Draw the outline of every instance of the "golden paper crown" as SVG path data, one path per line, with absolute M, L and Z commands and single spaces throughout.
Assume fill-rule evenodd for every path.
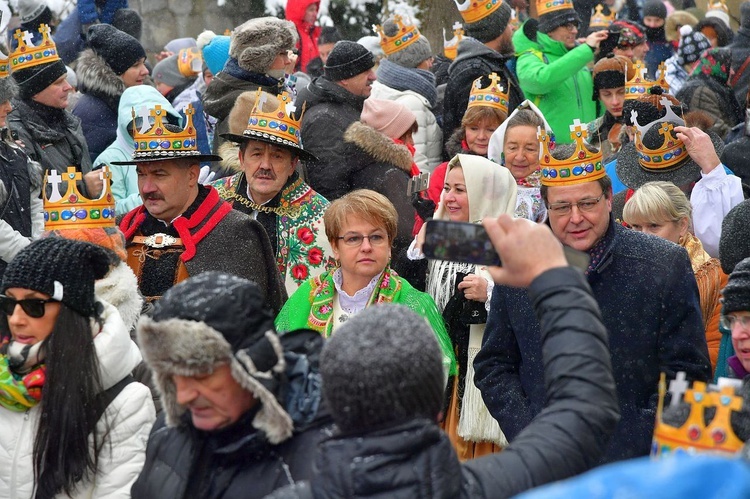
M 554 138 L 549 136 L 547 131 L 538 126 L 538 135 L 542 149 L 540 163 L 542 175 L 542 184 L 548 186 L 560 186 L 571 185 L 595 180 L 604 176 L 605 172 L 602 162 L 602 152 L 592 153 L 587 149 L 585 140 L 589 134 L 578 118 L 570 126 L 571 138 L 575 141 L 576 149 L 570 157 L 564 160 L 556 160 L 551 153 L 554 148 Z
M 388 37 L 380 25 L 373 25 L 373 31 L 380 36 L 380 44 L 386 56 L 390 55 L 407 47 L 418 40 L 421 35 L 416 25 L 412 23 L 404 24 L 403 19 L 400 15 L 393 16 L 393 21 L 397 26 L 398 30 L 395 36 Z
M 663 96 L 659 102 L 666 110 L 665 116 L 652 122 L 645 126 L 641 126 L 637 121 L 638 113 L 635 109 L 631 111 L 631 121 L 636 127 L 635 137 L 634 141 L 639 163 L 644 170 L 657 173 L 669 171 L 679 166 L 682 161 L 688 157 L 687 151 L 682 141 L 677 138 L 674 131 L 674 126 L 685 126 L 684 121 L 674 113 L 671 101 Z M 648 131 L 655 126 L 658 127 L 658 133 L 664 137 L 661 146 L 655 150 L 644 146 L 643 139 Z
M 195 110 L 190 103 L 184 111 L 186 118 L 186 124 L 180 132 L 171 132 L 164 125 L 164 120 L 167 116 L 168 112 L 159 105 L 155 105 L 154 109 L 142 108 L 141 112 L 142 124 L 140 130 L 136 125 L 137 114 L 134 108 L 132 109 L 134 147 L 133 160 L 146 159 L 166 159 L 180 157 L 196 156 L 201 155 L 197 147 L 196 131 L 191 120 Z
M 473 107 L 490 107 L 495 108 L 503 112 L 507 115 L 508 111 L 509 91 L 503 88 L 500 77 L 496 73 L 492 73 L 486 77 L 490 79 L 490 84 L 486 87 L 482 88 L 482 77 L 475 79 L 471 88 L 467 109 Z
M 0 78 L 5 78 L 9 76 L 10 69 L 9 65 L 9 61 L 10 61 L 9 57 L 4 54 L 0 51 Z
M 40 44 L 35 46 L 33 43 L 33 35 L 27 31 L 16 30 L 14 36 L 18 44 L 15 50 L 10 53 L 11 67 L 13 71 L 22 70 L 42 64 L 53 62 L 60 60 L 55 44 L 50 37 L 51 32 L 49 26 L 42 23 L 39 27 L 39 32 L 42 36 L 42 40 Z
M 466 0 L 462 1 L 458 0 L 454 0 L 461 16 L 466 23 L 474 23 L 486 17 L 498 9 L 503 4 L 503 0 Z
M 75 167 L 69 166 L 66 173 L 60 176 L 56 170 L 46 171 L 44 180 L 45 185 L 49 184 L 51 194 L 47 197 L 47 189 L 44 189 L 44 230 L 115 227 L 115 200 L 111 192 L 111 173 L 108 166 L 104 166 L 99 172 L 103 182 L 103 188 L 101 196 L 95 201 L 84 196 L 78 191 L 77 182 L 82 180 L 82 175 Z M 60 194 L 59 187 L 62 182 L 66 182 L 67 186 L 64 196 Z
M 668 93 L 670 87 L 665 79 L 666 69 L 665 63 L 661 62 L 657 73 L 661 76 L 655 81 L 651 81 L 646 78 L 647 69 L 644 63 L 640 61 L 634 61 L 634 74 L 633 78 L 625 83 L 625 100 L 631 100 L 636 99 L 643 95 L 647 95 L 652 87 L 658 86 L 662 88 L 665 93 Z
M 453 25 L 453 37 L 449 41 L 445 37 L 445 30 L 443 27 L 444 51 L 444 56 L 451 60 L 454 60 L 457 54 L 457 49 L 458 45 L 464 36 L 464 32 L 463 27 L 461 23 L 455 22 Z
M 715 391 L 708 389 L 705 383 L 697 381 L 689 389 L 684 372 L 679 372 L 675 380 L 670 381 L 669 391 L 672 395 L 670 405 L 677 407 L 684 392 L 684 402 L 691 406 L 687 420 L 679 427 L 670 426 L 662 421 L 663 406 L 666 389 L 665 376 L 662 372 L 659 383 L 659 399 L 651 452 L 652 457 L 659 457 L 674 453 L 708 453 L 729 456 L 734 455 L 743 447 L 743 442 L 736 436 L 731 423 L 731 415 L 733 411 L 739 411 L 743 404 L 742 398 L 736 395 L 733 386 L 724 386 Z M 708 408 L 715 408 L 715 414 L 709 424 L 705 421 L 704 410 Z
M 178 56 L 177 60 L 178 64 L 178 69 L 181 75 L 189 78 L 197 76 L 201 72 L 203 64 L 202 52 L 197 47 L 183 48 L 178 52 Z
M 617 13 L 612 10 L 608 16 L 603 13 L 603 5 L 599 4 L 595 7 L 595 12 L 591 16 L 590 20 L 589 27 L 593 29 L 606 29 L 615 21 Z
M 295 118 L 296 109 L 291 95 L 285 91 L 275 97 L 279 100 L 278 106 L 272 110 L 266 112 L 262 111 L 268 95 L 259 88 L 256 93 L 256 99 L 248 121 L 247 127 L 243 133 L 243 137 L 250 138 L 259 138 L 268 141 L 282 144 L 297 149 L 302 149 L 300 134 L 300 124 L 304 110 L 305 104 L 299 117 Z
M 572 0 L 537 0 L 537 15 L 539 16 L 550 13 L 562 10 L 566 10 L 574 9 L 573 2 Z
M 706 12 L 714 10 L 717 10 L 722 11 L 728 14 L 729 14 L 729 10 L 725 2 L 725 0 L 721 0 L 714 2 L 710 0 L 709 0 Z

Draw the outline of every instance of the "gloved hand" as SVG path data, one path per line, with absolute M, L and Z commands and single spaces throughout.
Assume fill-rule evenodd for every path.
M 211 171 L 211 167 L 207 165 L 202 167 L 201 167 L 199 175 L 199 182 L 202 186 L 208 184 L 213 181 L 215 176 L 215 172 Z
M 416 192 L 412 194 L 411 201 L 412 206 L 415 208 L 419 217 L 426 221 L 427 220 L 432 218 L 434 214 L 436 207 L 435 203 L 431 199 L 422 197 L 420 192 Z

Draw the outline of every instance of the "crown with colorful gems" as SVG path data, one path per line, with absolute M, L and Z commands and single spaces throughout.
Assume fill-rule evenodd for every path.
M 135 126 L 137 115 L 133 107 L 132 114 L 134 126 L 134 147 L 133 160 L 144 159 L 151 159 L 155 157 L 162 157 L 166 159 L 178 157 L 187 157 L 200 155 L 197 145 L 196 136 L 196 131 L 193 125 L 192 119 L 194 112 L 194 107 L 190 103 L 184 111 L 186 118 L 186 124 L 180 132 L 171 132 L 164 126 L 164 120 L 169 112 L 158 104 L 152 110 L 145 107 L 141 110 L 142 125 L 140 129 Z
M 539 16 L 550 13 L 562 10 L 570 10 L 574 9 L 573 2 L 572 0 L 537 0 L 537 16 Z
M 77 182 L 82 180 L 82 174 L 70 165 L 62 176 L 55 170 L 45 172 L 44 182 L 51 187 L 44 190 L 44 230 L 115 227 L 115 200 L 111 192 L 111 174 L 109 167 L 105 166 L 99 170 L 100 177 L 103 181 L 103 188 L 101 196 L 95 201 L 84 196 L 78 191 Z M 67 186 L 64 196 L 60 194 L 60 185 L 64 181 Z M 47 197 L 47 190 L 51 192 Z
M 508 111 L 509 92 L 505 89 L 501 83 L 501 79 L 496 73 L 492 73 L 486 77 L 490 80 L 490 84 L 486 87 L 482 87 L 482 77 L 475 79 L 472 85 L 469 98 L 467 109 L 473 107 L 490 107 L 495 108 L 503 112 L 507 115 Z
M 0 53 L 0 78 L 5 78 L 9 76 L 10 70 L 10 58 L 1 52 Z
M 42 36 L 42 40 L 38 45 L 34 45 L 33 40 L 33 36 L 30 32 L 17 29 L 13 35 L 17 42 L 17 46 L 15 50 L 11 52 L 9 56 L 12 70 L 17 71 L 60 60 L 56 47 L 50 36 L 51 32 L 49 26 L 45 24 L 41 24 L 38 31 Z
M 453 37 L 448 41 L 445 37 L 445 28 L 443 28 L 444 49 L 444 53 L 445 57 L 453 61 L 457 55 L 457 49 L 458 45 L 464 36 L 464 32 L 462 24 L 456 21 L 453 25 Z
M 593 153 L 588 150 L 585 140 L 589 134 L 578 118 L 570 126 L 571 138 L 575 141 L 576 149 L 568 159 L 558 160 L 552 156 L 551 151 L 554 147 L 554 139 L 548 135 L 547 131 L 538 126 L 538 136 L 542 150 L 540 164 L 542 175 L 542 184 L 548 186 L 563 186 L 592 181 L 604 176 L 605 170 L 602 161 L 602 155 L 601 151 Z
M 707 453 L 728 456 L 734 456 L 745 443 L 735 435 L 731 422 L 731 414 L 742 409 L 743 399 L 737 395 L 734 386 L 717 386 L 695 381 L 690 389 L 684 372 L 679 372 L 675 380 L 670 381 L 667 391 L 665 377 L 662 372 L 659 383 L 659 396 L 655 426 L 651 450 L 651 457 L 660 457 L 675 453 L 693 454 L 698 453 Z M 681 401 L 690 406 L 690 411 L 686 421 L 679 428 L 663 423 L 664 398 L 668 390 L 672 395 L 670 406 L 677 407 Z M 708 408 L 715 408 L 715 414 L 710 423 L 705 420 L 704 410 Z
M 300 134 L 300 124 L 305 108 L 305 104 L 299 117 L 295 118 L 296 109 L 291 95 L 285 91 L 276 96 L 279 102 L 278 106 L 272 110 L 266 112 L 262 111 L 268 95 L 258 88 L 255 103 L 251 111 L 247 126 L 242 135 L 249 138 L 260 137 L 275 142 L 300 149 L 302 148 Z
M 454 0 L 461 16 L 466 23 L 475 23 L 486 17 L 498 9 L 503 4 L 503 0 L 463 0 L 465 1 Z
M 613 11 L 608 15 L 603 14 L 603 10 L 604 6 L 602 4 L 598 4 L 595 8 L 595 12 L 591 16 L 590 20 L 589 27 L 593 29 L 606 29 L 615 21 L 617 13 Z
M 399 15 L 395 15 L 392 20 L 398 29 L 396 35 L 392 36 L 387 36 L 383 30 L 381 25 L 373 25 L 373 31 L 380 36 L 380 44 L 386 56 L 390 55 L 407 47 L 418 40 L 421 35 L 416 25 L 412 23 L 405 24 L 403 18 Z
M 729 14 L 729 9 L 724 0 L 720 0 L 716 2 L 713 2 L 709 0 L 706 12 L 714 10 L 724 11 L 722 12 Z
M 647 69 L 643 62 L 639 61 L 633 62 L 635 73 L 632 79 L 625 82 L 625 100 L 637 99 L 642 95 L 647 95 L 652 87 L 659 86 L 667 94 L 670 87 L 665 79 L 666 69 L 665 63 L 661 62 L 657 73 L 661 76 L 655 81 L 651 81 L 646 78 Z
M 685 126 L 684 121 L 674 113 L 671 101 L 663 96 L 659 102 L 667 110 L 664 117 L 654 121 L 645 126 L 641 126 L 637 121 L 638 113 L 635 109 L 631 111 L 631 121 L 636 127 L 635 137 L 634 141 L 639 163 L 644 170 L 658 173 L 672 170 L 689 156 L 683 142 L 676 137 L 674 130 L 674 126 Z M 648 131 L 655 126 L 658 127 L 658 133 L 664 137 L 661 146 L 656 149 L 647 148 L 643 143 L 643 139 Z
M 202 51 L 195 47 L 181 49 L 178 53 L 178 57 L 177 59 L 179 72 L 184 76 L 189 78 L 197 76 L 201 72 L 203 64 Z

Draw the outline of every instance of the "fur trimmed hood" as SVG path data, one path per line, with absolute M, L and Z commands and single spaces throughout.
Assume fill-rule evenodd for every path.
M 376 160 L 380 162 L 391 163 L 411 176 L 411 169 L 414 159 L 406 146 L 397 144 L 390 138 L 371 127 L 360 122 L 354 122 L 349 126 L 344 135 L 344 141 L 355 145 Z
M 136 276 L 130 268 L 125 262 L 121 262 L 110 270 L 108 274 L 103 278 L 95 282 L 95 293 L 97 297 L 111 304 L 116 307 L 128 331 L 130 331 L 135 327 L 142 310 L 143 299 L 138 290 L 138 285 Z
M 219 151 L 218 155 L 223 158 L 221 164 L 223 168 L 228 169 L 236 173 L 242 172 L 243 169 L 239 159 L 239 146 L 237 143 L 226 141 L 219 146 Z
M 98 55 L 91 49 L 85 49 L 79 56 L 77 60 L 76 71 L 76 75 L 78 82 L 78 91 L 82 93 L 91 95 L 105 101 L 110 108 L 116 111 L 118 108 L 119 100 L 126 87 L 123 81 L 110 67 L 102 57 Z
M 203 322 L 175 318 L 159 321 L 143 316 L 139 321 L 137 334 L 144 358 L 152 370 L 155 384 L 161 396 L 168 426 L 178 426 L 186 409 L 177 403 L 175 386 L 171 375 L 193 376 L 212 372 L 217 365 L 228 364 L 234 379 L 260 402 L 260 409 L 253 420 L 253 427 L 264 432 L 270 444 L 278 444 L 291 437 L 293 430 L 292 419 L 266 385 L 281 374 L 285 368 L 283 348 L 277 335 L 272 329 L 267 331 L 261 340 L 266 348 L 272 348 L 277 361 L 268 371 L 262 372 L 257 369 L 251 355 L 258 347 L 241 349 L 234 353 L 230 344 L 220 332 Z

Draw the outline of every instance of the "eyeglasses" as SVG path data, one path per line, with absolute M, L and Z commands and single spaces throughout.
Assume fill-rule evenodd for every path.
M 350 234 L 345 236 L 341 236 L 336 239 L 343 240 L 344 245 L 351 247 L 359 247 L 366 238 L 372 246 L 380 246 L 386 244 L 387 240 L 385 236 L 380 234 L 372 234 L 368 236 L 363 235 L 359 234 Z
M 740 324 L 743 329 L 750 329 L 750 315 L 735 316 L 733 315 L 720 315 L 720 324 L 723 329 L 731 330 L 735 324 Z
M 563 27 L 569 31 L 573 31 L 578 29 L 579 28 L 579 24 L 576 22 L 570 22 L 563 25 L 561 26 Z
M 557 215 L 566 215 L 570 213 L 574 205 L 577 206 L 578 210 L 584 212 L 589 212 L 593 210 L 604 196 L 606 194 L 602 193 L 603 194 L 596 198 L 588 198 L 572 203 L 565 202 L 549 204 L 547 209 Z
M 45 303 L 58 301 L 53 299 L 39 299 L 35 298 L 19 300 L 3 295 L 0 295 L 0 310 L 6 314 L 11 315 L 14 313 L 16 305 L 20 305 L 22 309 L 29 317 L 36 318 L 40 318 L 44 316 L 45 312 Z

